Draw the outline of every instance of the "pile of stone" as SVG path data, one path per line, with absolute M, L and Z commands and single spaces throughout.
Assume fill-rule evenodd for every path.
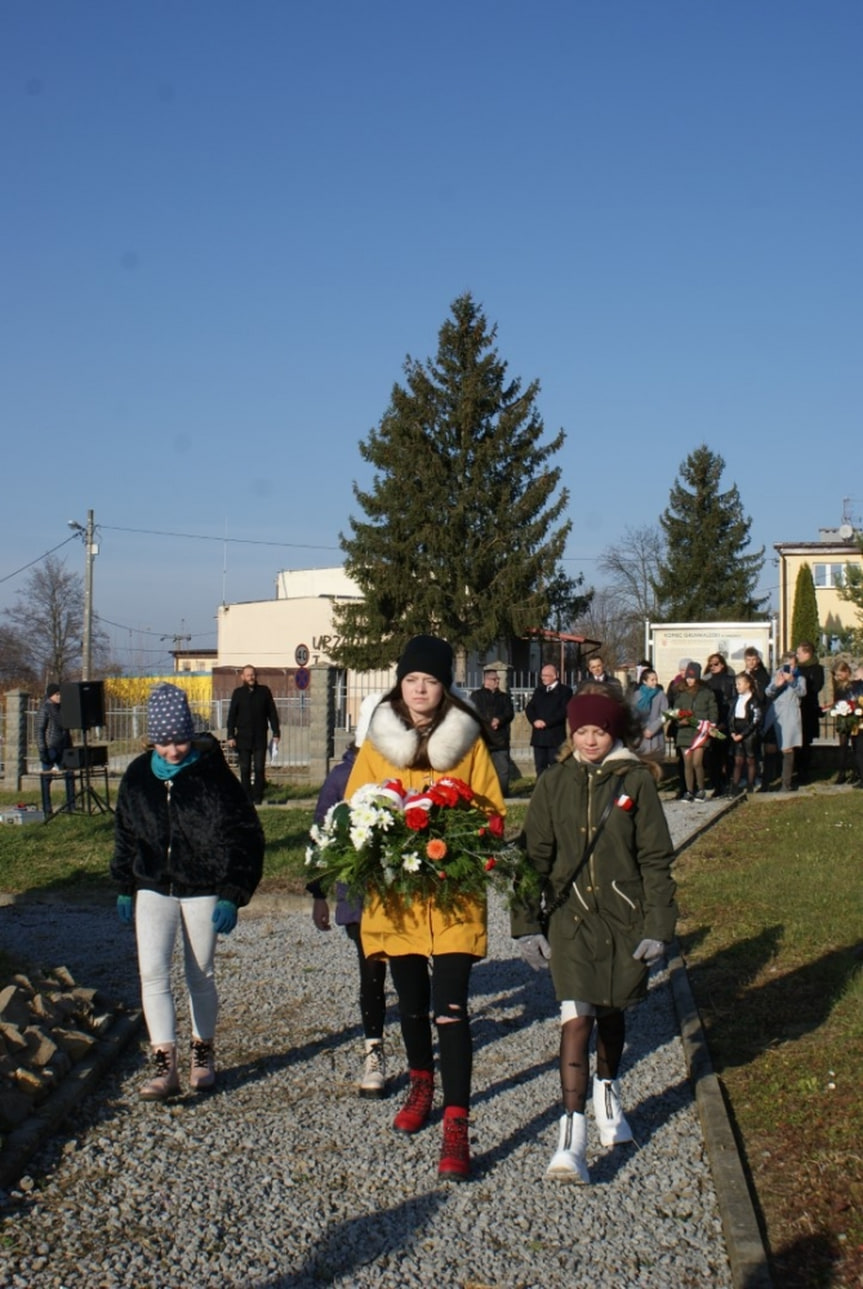
M 101 1038 L 106 1036 L 117 1018 L 118 1008 L 103 997 L 98 990 L 77 985 L 71 973 L 64 967 L 56 967 L 46 974 L 31 977 L 17 973 L 0 993 L 0 1133 L 9 1133 L 41 1107 L 75 1066 L 92 1056 Z

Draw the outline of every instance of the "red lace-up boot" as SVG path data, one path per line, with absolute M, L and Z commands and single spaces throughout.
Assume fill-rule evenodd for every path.
M 470 1156 L 468 1132 L 468 1109 L 461 1107 L 447 1106 L 444 1110 L 442 1147 L 438 1171 L 439 1176 L 450 1180 L 459 1181 L 466 1180 L 470 1174 Z
M 410 1070 L 409 1075 L 410 1081 L 407 1097 L 404 1104 L 393 1119 L 393 1126 L 396 1130 L 410 1134 L 419 1131 L 428 1120 L 432 1105 L 433 1095 L 433 1075 L 431 1071 L 421 1070 Z

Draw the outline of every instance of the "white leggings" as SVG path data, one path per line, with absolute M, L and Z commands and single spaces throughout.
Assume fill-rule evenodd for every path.
M 214 1038 L 218 1007 L 218 996 L 214 975 L 214 959 L 217 933 L 211 919 L 218 896 L 176 897 L 141 889 L 136 893 L 135 922 L 143 1009 L 151 1044 L 156 1047 L 176 1042 L 176 1014 L 171 989 L 171 965 L 178 928 L 182 927 L 185 976 L 188 989 L 193 1036 L 209 1042 Z

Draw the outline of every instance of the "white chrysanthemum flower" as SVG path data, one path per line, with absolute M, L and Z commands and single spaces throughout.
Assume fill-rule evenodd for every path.
M 852 715 L 852 709 L 849 703 L 845 700 L 841 700 L 835 705 L 834 714 L 840 716 L 845 716 Z
M 310 846 L 306 848 L 305 855 L 305 865 L 309 866 L 315 861 L 316 849 Z
M 360 850 L 369 842 L 373 835 L 373 829 L 369 827 L 355 826 L 350 829 L 349 834 L 351 842 L 356 850 Z
M 402 866 L 404 870 L 410 873 L 414 873 L 418 872 L 421 866 L 421 856 L 416 852 L 410 852 L 404 854 L 402 858 Z

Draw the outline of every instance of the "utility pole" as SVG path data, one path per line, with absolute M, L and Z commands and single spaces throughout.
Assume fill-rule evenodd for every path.
M 88 510 L 86 528 L 76 521 L 68 520 L 68 526 L 83 536 L 85 548 L 84 614 L 82 653 L 82 681 L 89 681 L 92 663 L 93 590 L 93 563 L 99 549 L 94 539 L 94 510 Z

